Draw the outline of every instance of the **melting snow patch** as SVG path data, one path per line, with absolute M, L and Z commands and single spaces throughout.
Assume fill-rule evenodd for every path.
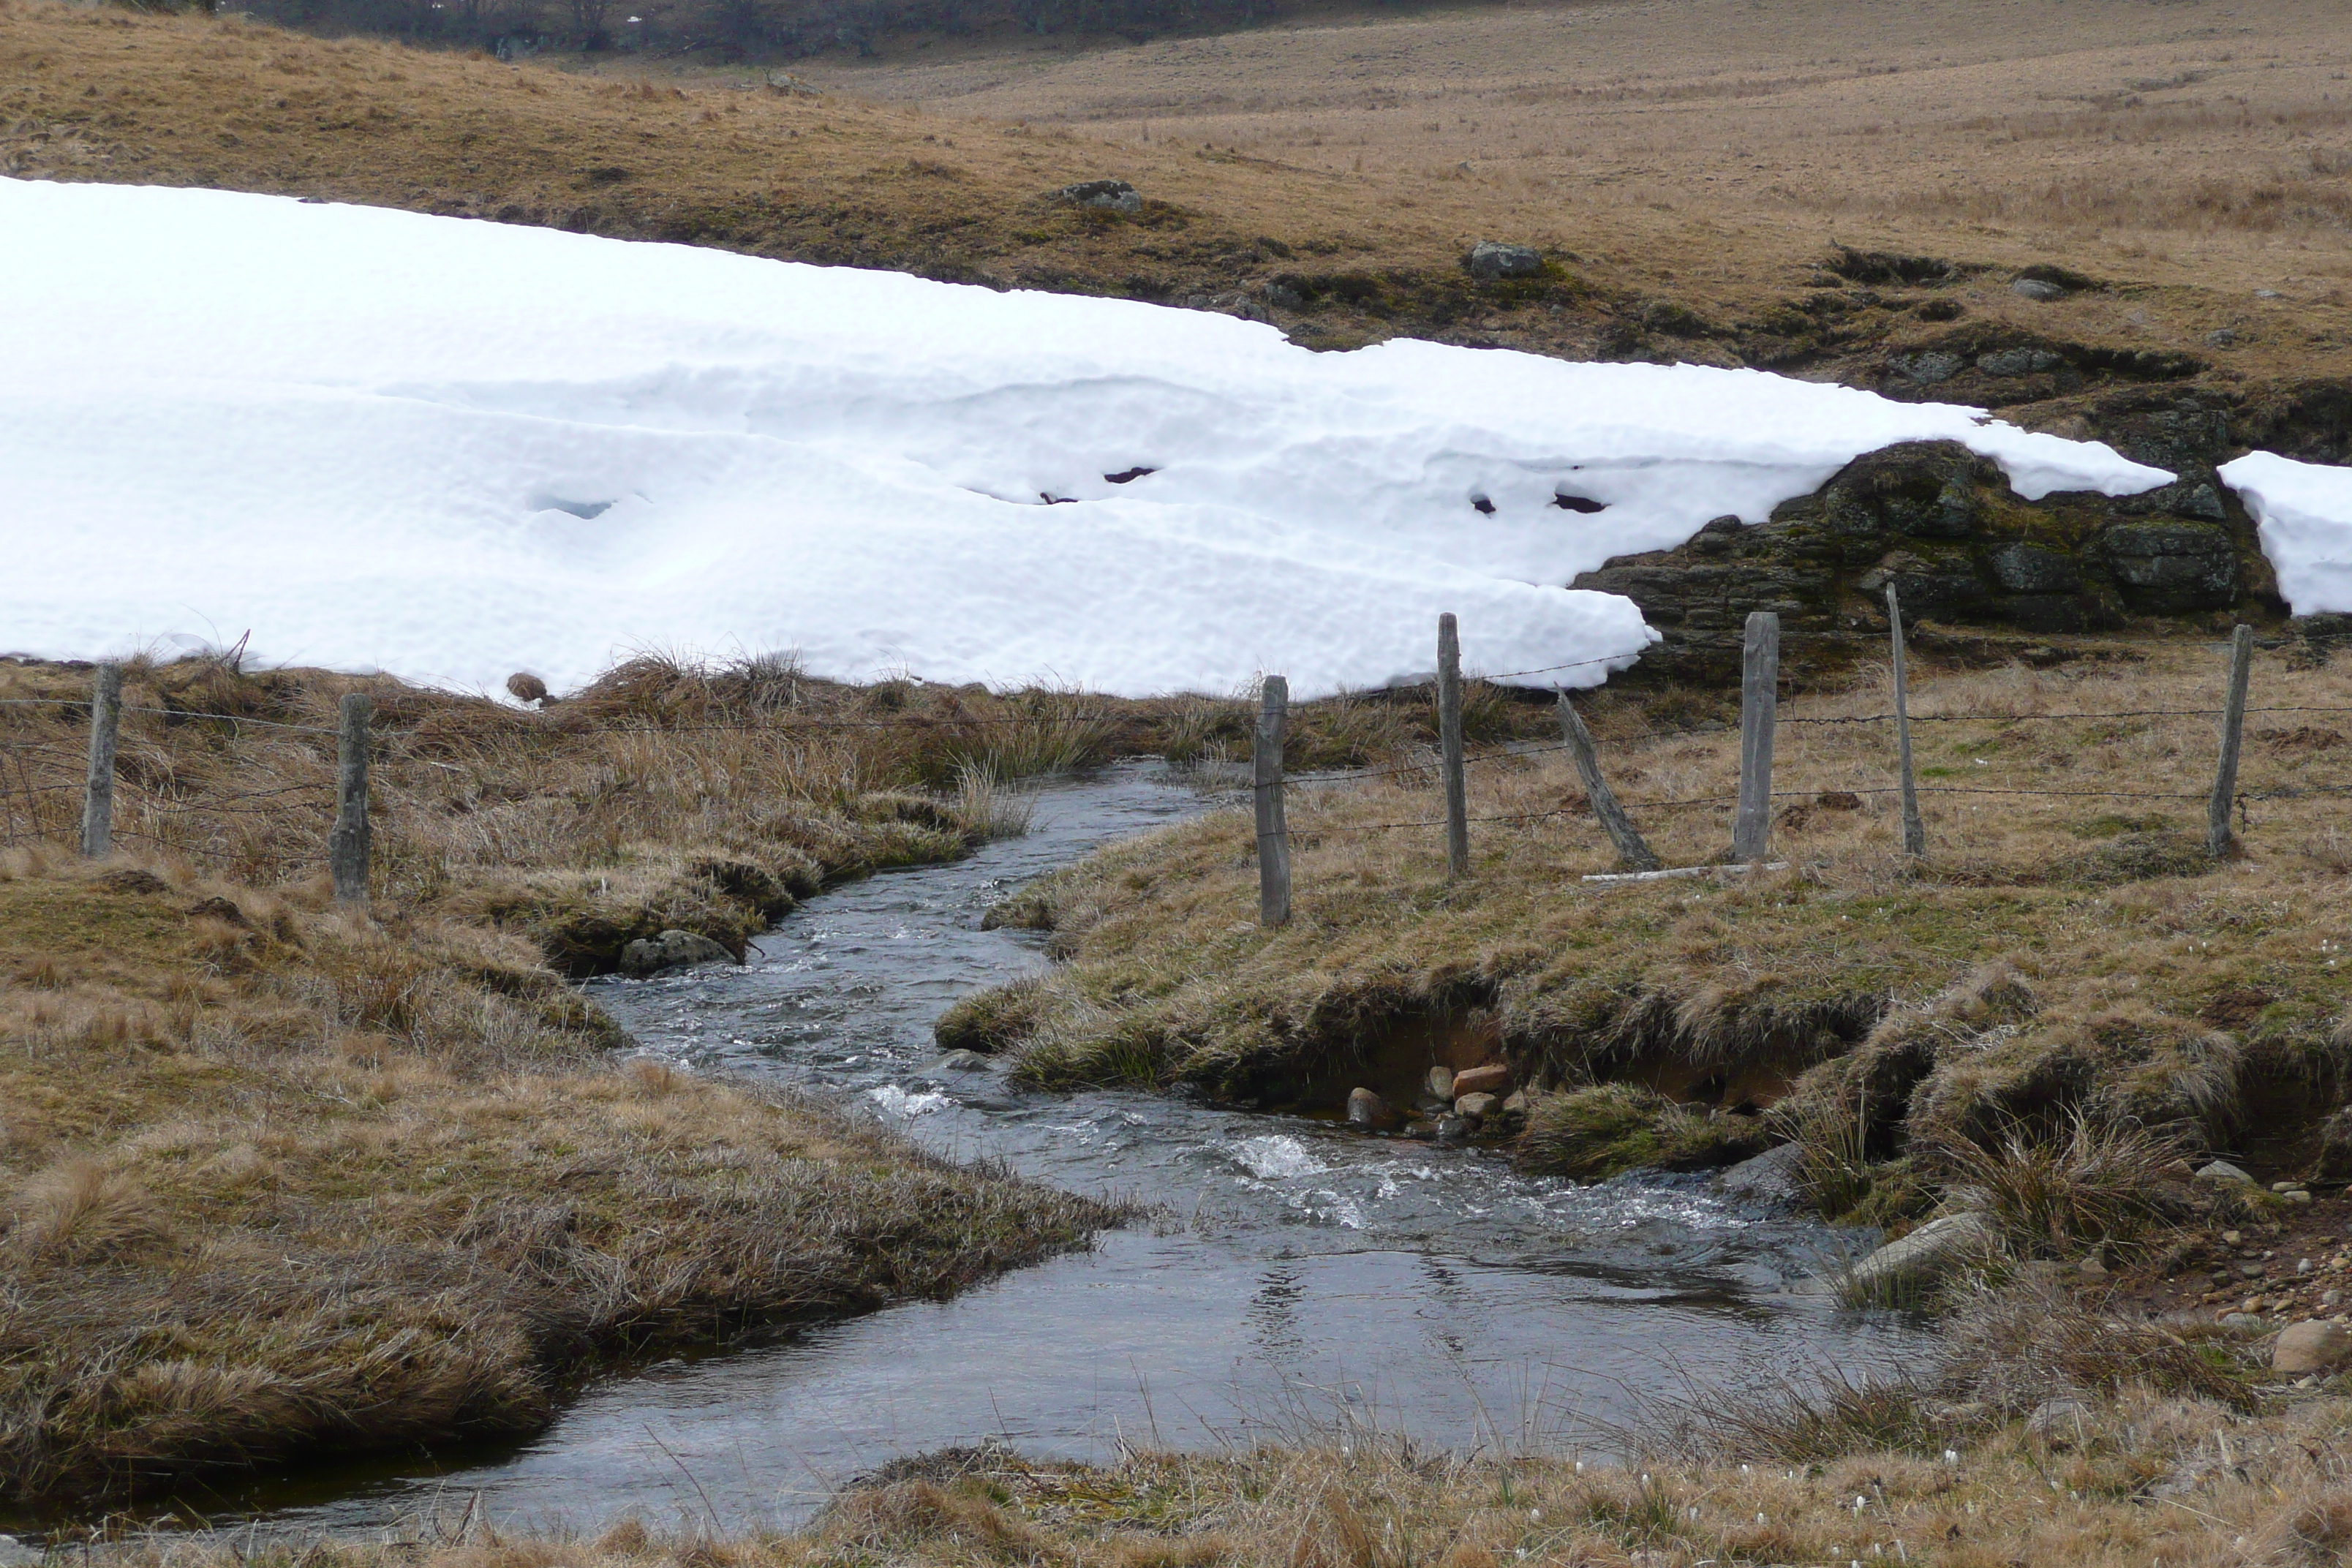
M 81 657 L 247 626 L 267 655 L 488 689 L 520 667 L 575 685 L 629 647 L 798 648 L 813 674 L 859 679 L 890 669 L 950 682 L 1053 679 L 1118 694 L 1234 689 L 1274 669 L 1303 698 L 1427 673 L 1437 613 L 1459 613 L 1465 666 L 1591 686 L 1654 640 L 1630 600 L 1561 586 L 1614 555 L 1675 545 L 1726 513 L 1756 522 L 1863 453 L 1897 441 L 1952 438 L 2000 463 L 2020 491 L 2140 492 L 2171 479 L 2096 445 L 2026 433 L 1957 405 L 1896 403 L 1863 391 L 1696 365 L 1588 364 L 1402 340 L 1350 353 L 1311 353 L 1268 326 L 1194 310 L 972 287 L 536 228 L 226 192 L 0 180 L 0 277 L 39 280 L 39 304 L 0 320 L 0 464 L 18 527 L 0 604 L 13 647 Z M 157 254 L 206 258 L 203 300 L 153 286 Z
M 2217 472 L 2240 496 L 2257 522 L 2263 547 L 2276 571 L 2280 592 L 2296 615 L 2352 612 L 2352 468 L 2299 462 L 2266 452 L 2255 452 L 2220 468 Z

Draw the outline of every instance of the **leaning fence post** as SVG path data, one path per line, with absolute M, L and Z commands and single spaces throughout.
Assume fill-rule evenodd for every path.
M 1444 783 L 1448 868 L 1449 878 L 1463 878 L 1469 870 L 1465 769 L 1462 724 L 1462 696 L 1457 623 L 1454 614 L 1440 615 L 1437 683 L 1442 775 Z
M 2234 799 L 2243 721 L 2250 679 L 2253 628 L 2242 623 L 2234 628 L 2231 640 L 2231 661 L 2222 721 L 2220 755 L 2215 783 L 2209 806 L 2209 852 L 2218 859 L 2229 854 L 2235 841 L 2231 829 L 2231 813 Z
M 1776 613 L 1756 610 L 1747 618 L 1743 663 L 1739 789 L 1733 845 L 1733 860 L 1741 863 L 1758 863 L 1767 858 L 1770 831 L 1772 752 L 1777 691 L 1779 624 Z
M 1918 807 L 1907 713 L 1907 683 L 1905 637 L 1895 585 L 1889 582 L 1885 590 L 1890 628 L 1894 704 L 1898 755 L 1904 853 L 1916 858 L 1925 855 L 1924 826 Z
M 1259 867 L 1261 924 L 1270 927 L 1284 925 L 1289 918 L 1291 900 L 1290 859 L 1284 797 L 1285 784 L 1284 752 L 1287 695 L 1286 678 L 1268 675 L 1262 681 L 1261 706 L 1254 736 L 1253 752 L 1255 822 Z
M 81 841 L 84 856 L 100 859 L 110 854 L 112 802 L 121 699 L 121 667 L 117 663 L 106 662 L 97 665 L 94 679 Z
M 1663 864 L 1645 843 L 1620 805 L 1601 770 L 1592 738 L 1564 690 L 1557 699 L 1563 736 L 1581 778 L 1590 804 L 1614 845 L 1622 866 L 1634 871 L 1656 870 Z
M 341 698 L 340 704 L 338 808 L 330 838 L 330 864 L 335 900 L 339 904 L 364 910 L 369 903 L 370 828 L 368 814 L 371 698 L 353 692 Z

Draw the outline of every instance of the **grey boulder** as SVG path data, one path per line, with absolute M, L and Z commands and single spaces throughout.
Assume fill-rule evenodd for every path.
M 1544 268 L 1541 253 L 1534 247 L 1487 240 L 1475 243 L 1465 256 L 1465 264 L 1472 277 L 1483 279 L 1537 277 L 1542 274 Z
M 1755 1202 L 1785 1203 L 1794 1201 L 1800 1194 L 1799 1176 L 1802 1155 L 1801 1145 L 1793 1142 L 1781 1144 L 1722 1170 L 1716 1181 L 1724 1191 Z
M 2064 298 L 2067 290 L 2059 285 L 2042 279 L 2021 278 L 2010 285 L 2011 292 L 2023 298 L 2040 302 L 2052 302 Z
M 1129 214 L 1140 213 L 1142 204 L 1140 195 L 1129 182 L 1113 179 L 1098 179 L 1071 184 L 1056 192 L 1056 198 L 1072 205 Z
M 2256 1184 L 2252 1177 L 2241 1168 L 2228 1162 L 2218 1159 L 2195 1171 L 2194 1179 L 2206 1182 L 2236 1182 L 2251 1186 Z
M 1998 1237 L 1990 1218 L 1973 1210 L 1935 1219 L 1896 1241 L 1885 1245 L 1861 1260 L 1846 1273 L 1850 1293 L 1864 1297 L 1880 1297 L 1930 1287 L 1958 1268 L 1989 1258 L 1998 1248 Z
M 718 942 L 698 933 L 674 929 L 662 931 L 656 938 L 634 940 L 624 948 L 620 961 L 621 973 L 633 976 L 645 976 L 677 968 L 714 963 L 734 963 L 734 955 Z

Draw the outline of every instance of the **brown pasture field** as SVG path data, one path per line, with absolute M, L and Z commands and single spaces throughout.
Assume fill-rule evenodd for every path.
M 1772 340 L 1758 320 L 1838 280 L 1818 269 L 1833 243 L 1948 258 L 1990 269 L 1949 291 L 1972 321 L 2084 342 L 2193 352 L 2220 382 L 2342 375 L 2352 362 L 2352 35 L 2327 0 L 2251 0 L 2228 7 L 2139 0 L 1941 0 L 1897 9 L 1822 0 L 1485 6 L 1394 14 L 1318 13 L 1226 35 L 1078 45 L 1057 39 L 906 39 L 870 62 L 833 55 L 791 67 L 808 92 L 761 67 L 550 57 L 519 65 L 364 39 L 323 40 L 247 23 L 12 0 L 0 12 L 0 169 L 21 176 L 224 185 L 552 225 L 983 282 L 1169 299 L 1255 300 L 1286 268 L 1457 279 L 1462 247 L 1485 237 L 1549 246 L 1573 279 L 1548 310 L 1470 296 L 1464 309 L 1273 314 L 1303 341 L 1338 348 L 1402 332 L 1581 357 L 1679 357 L 1838 377 L 1937 331 L 1902 289 L 1819 340 Z M 1117 221 L 1053 203 L 1059 184 L 1108 174 L 1132 180 L 1149 200 L 1141 218 Z M 2008 268 L 2057 262 L 2112 286 L 2040 305 L 2007 292 Z M 1624 327 L 1662 300 L 1696 312 L 1714 331 L 1629 341 Z

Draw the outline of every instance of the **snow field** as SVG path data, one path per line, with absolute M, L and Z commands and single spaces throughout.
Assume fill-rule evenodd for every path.
M 1051 680 L 1119 694 L 1234 690 L 1279 671 L 1301 698 L 1425 673 L 1441 610 L 1460 616 L 1465 666 L 1539 684 L 1593 685 L 1654 640 L 1629 600 L 1559 586 L 1613 555 L 1674 545 L 1725 513 L 1755 522 L 1864 452 L 1899 440 L 1954 438 L 2000 463 L 2020 492 L 2136 493 L 2170 479 L 2102 446 L 2026 433 L 1955 405 L 1898 404 L 1856 390 L 1692 366 L 1590 365 L 1412 342 L 1315 354 L 1259 323 L 1127 301 L 1012 292 L 470 221 L 231 193 L 0 180 L 0 275 L 37 305 L 0 318 L 0 472 L 8 476 L 14 569 L 0 583 L 12 649 L 84 658 L 161 640 L 230 641 L 249 628 L 261 655 L 487 689 L 524 667 L 562 689 L 637 647 L 715 653 L 798 648 L 813 673 L 857 680 L 902 671 L 946 682 Z M 155 256 L 201 258 L 201 287 L 156 286 Z

